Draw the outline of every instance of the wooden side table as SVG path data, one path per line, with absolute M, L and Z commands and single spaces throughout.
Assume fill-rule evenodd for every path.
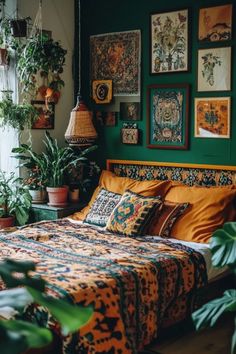
M 45 220 L 53 220 L 65 217 L 70 215 L 74 213 L 75 212 L 79 211 L 87 204 L 84 202 L 81 202 L 77 203 L 71 203 L 64 207 L 56 207 L 50 206 L 46 204 L 32 204 L 29 221 L 30 223 Z

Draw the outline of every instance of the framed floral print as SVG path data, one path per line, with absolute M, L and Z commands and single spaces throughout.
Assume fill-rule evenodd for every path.
M 230 97 L 211 97 L 205 98 L 195 98 L 195 137 L 206 138 L 230 138 Z
M 132 31 L 116 32 L 90 36 L 90 76 L 91 82 L 94 80 L 112 80 L 113 84 L 113 96 L 120 96 L 124 95 L 133 96 L 140 95 L 140 86 L 141 40 L 141 31 L 139 30 Z
M 147 147 L 151 148 L 172 149 L 181 149 L 183 150 L 188 148 L 188 126 L 189 104 L 189 85 L 184 83 L 185 84 L 177 84 L 167 85 L 161 84 L 148 86 L 147 95 Z
M 120 119 L 124 120 L 135 121 L 140 120 L 140 103 L 138 102 L 121 102 L 120 105 Z
M 92 83 L 92 97 L 96 104 L 106 104 L 111 102 L 112 98 L 112 80 L 94 80 Z
M 159 13 L 151 14 L 150 24 L 151 38 L 151 74 L 155 74 L 188 71 L 189 42 L 188 33 L 188 9 L 185 9 L 171 12 Z
M 217 48 L 213 48 L 203 49 L 198 50 L 198 74 L 197 87 L 198 91 L 227 91 L 231 90 L 231 47 L 221 47 Z
M 199 41 L 206 42 L 212 42 L 223 41 L 232 39 L 232 4 L 225 4 L 227 5 L 216 6 L 205 8 L 199 9 L 199 18 L 198 37 Z
M 38 112 L 38 117 L 35 121 L 32 126 L 32 129 L 54 129 L 55 106 L 55 102 L 48 102 L 47 104 L 43 101 L 32 100 L 31 103 L 36 109 Z

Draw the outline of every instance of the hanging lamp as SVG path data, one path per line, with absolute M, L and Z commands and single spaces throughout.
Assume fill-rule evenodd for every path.
M 69 123 L 65 133 L 65 138 L 67 142 L 70 146 L 73 146 L 81 148 L 85 148 L 91 146 L 95 141 L 97 137 L 97 133 L 94 127 L 92 120 L 92 113 L 87 107 L 82 99 L 80 91 L 81 91 L 81 15 L 80 0 L 78 0 L 79 14 L 79 49 L 78 53 L 79 57 L 79 87 L 77 97 L 77 102 L 70 115 Z

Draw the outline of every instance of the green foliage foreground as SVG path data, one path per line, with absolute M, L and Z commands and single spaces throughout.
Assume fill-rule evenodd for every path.
M 89 321 L 93 313 L 92 307 L 83 307 L 70 304 L 66 301 L 49 296 L 45 292 L 46 282 L 40 277 L 33 277 L 29 274 L 36 269 L 34 263 L 27 261 L 23 262 L 19 261 L 6 260 L 0 264 L 0 275 L 9 290 L 0 291 L 0 354 L 20 354 L 31 348 L 39 348 L 47 345 L 53 340 L 53 335 L 49 329 L 40 327 L 35 324 L 23 320 L 23 314 L 26 307 L 32 303 L 36 303 L 48 309 L 51 314 L 59 323 L 61 327 L 61 334 L 65 336 L 76 331 Z

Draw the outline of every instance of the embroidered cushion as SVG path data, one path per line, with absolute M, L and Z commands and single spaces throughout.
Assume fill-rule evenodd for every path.
M 147 232 L 150 235 L 156 235 L 164 237 L 170 237 L 171 231 L 172 228 L 177 219 L 182 216 L 189 204 L 190 203 L 176 203 L 165 201 L 164 201 L 163 205 L 160 211 L 157 212 Z
M 157 209 L 161 208 L 162 204 L 160 197 L 146 197 L 135 193 L 128 190 L 123 195 L 119 202 L 109 217 L 107 222 L 106 229 L 112 232 L 122 234 L 129 236 L 143 235 L 148 226 L 150 221 L 155 214 Z
M 100 226 L 105 226 L 107 222 L 108 218 L 117 204 L 120 200 L 121 199 L 121 195 L 120 194 L 111 192 L 103 188 L 99 191 L 99 192 L 91 207 L 91 208 L 84 221 L 85 223 L 94 224 Z

